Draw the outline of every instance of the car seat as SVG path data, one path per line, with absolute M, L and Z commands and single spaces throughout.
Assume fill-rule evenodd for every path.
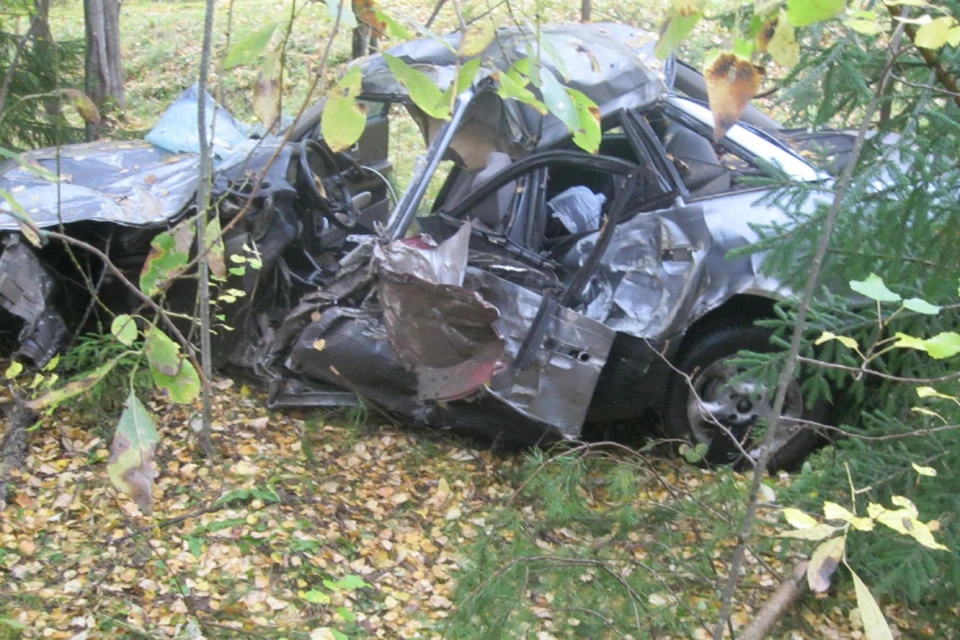
M 708 139 L 689 129 L 675 122 L 671 122 L 663 137 L 664 148 L 675 161 L 679 161 L 678 171 L 691 195 L 700 196 L 729 191 L 732 185 L 731 172 L 723 166 L 712 144 Z
M 512 164 L 512 159 L 508 154 L 498 151 L 493 151 L 488 156 L 486 166 L 475 174 L 465 171 L 461 172 L 451 190 L 445 208 L 450 208 L 487 183 L 496 175 Z M 483 200 L 467 213 L 472 219 L 477 220 L 490 230 L 500 230 L 510 213 L 512 201 L 516 191 L 516 181 L 511 181 Z

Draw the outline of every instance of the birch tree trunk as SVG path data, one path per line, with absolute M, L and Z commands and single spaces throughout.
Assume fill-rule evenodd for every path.
M 122 108 L 125 104 L 120 41 L 119 14 L 120 5 L 118 0 L 84 0 L 84 6 L 86 41 L 85 88 L 87 94 L 101 110 L 110 103 Z

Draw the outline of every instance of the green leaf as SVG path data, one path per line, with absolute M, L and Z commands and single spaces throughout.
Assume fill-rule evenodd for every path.
M 960 334 L 953 332 L 941 332 L 935 336 L 926 340 L 926 350 L 929 355 L 936 359 L 942 359 L 950 357 L 960 352 Z
M 272 51 L 264 56 L 254 89 L 252 104 L 254 112 L 267 130 L 273 130 L 277 123 L 280 116 L 280 87 L 281 59 L 279 51 Z
M 201 385 L 199 376 L 192 363 L 184 358 L 179 373 L 175 376 L 170 376 L 152 368 L 151 372 L 154 382 L 158 387 L 167 391 L 172 402 L 179 404 L 188 404 L 194 401 L 199 395 Z
M 655 56 L 661 59 L 667 59 L 673 52 L 690 34 L 703 16 L 700 12 L 685 16 L 673 11 L 667 17 L 661 30 L 660 37 L 655 48 Z
M 787 16 L 790 23 L 795 27 L 803 27 L 832 18 L 843 11 L 845 7 L 845 0 L 787 0 Z
M 174 376 L 179 373 L 183 360 L 180 354 L 180 346 L 171 339 L 160 329 L 154 327 L 149 330 L 146 337 L 145 352 L 151 367 L 167 375 Z
M 239 66 L 251 64 L 257 61 L 266 49 L 276 29 L 280 23 L 274 22 L 238 40 L 232 44 L 223 64 L 225 70 L 229 70 Z
M 191 402 L 198 396 L 200 389 L 200 381 L 198 373 L 191 363 L 180 352 L 181 348 L 161 330 L 155 327 L 149 331 L 146 337 L 145 353 L 147 357 L 151 373 L 155 383 L 159 387 L 167 391 L 172 401 L 179 404 L 186 404 Z
M 525 76 L 521 76 L 519 83 L 516 78 L 510 73 L 499 72 L 494 75 L 495 80 L 499 82 L 498 95 L 504 99 L 514 99 L 518 101 L 531 106 L 535 109 L 542 115 L 547 115 L 547 107 L 537 98 L 533 92 L 526 88 L 529 81 Z
M 158 475 L 154 465 L 154 454 L 156 445 L 159 441 L 159 435 L 153 422 L 145 407 L 131 391 L 117 427 L 111 447 L 111 453 L 107 467 L 108 473 L 114 485 L 133 499 L 145 515 L 152 515 L 152 493 L 153 479 Z
M 416 105 L 428 115 L 437 119 L 446 120 L 450 118 L 450 102 L 445 103 L 443 94 L 437 86 L 428 76 L 388 53 L 382 54 L 394 76 L 406 88 L 411 99 Z
M 18 376 L 23 372 L 24 368 L 23 364 L 17 361 L 13 361 L 5 371 L 5 377 L 10 380 L 14 379 Z
M 593 100 L 583 93 L 574 89 L 567 89 L 573 101 L 578 115 L 579 125 L 573 136 L 573 140 L 576 145 L 588 152 L 595 154 L 599 153 L 599 148 L 601 140 L 601 113 L 599 108 Z
M 708 446 L 703 443 L 698 443 L 694 448 L 684 443 L 680 445 L 679 452 L 689 463 L 696 464 L 702 461 L 708 450 Z
M 898 332 L 894 335 L 897 339 L 893 346 L 899 348 L 908 348 L 923 351 L 935 359 L 944 359 L 960 353 L 960 334 L 953 332 L 942 332 L 929 339 L 921 339 Z
M 352 147 L 362 135 L 366 125 L 366 112 L 364 107 L 357 103 L 356 99 L 360 92 L 362 83 L 361 70 L 359 66 L 352 66 L 339 81 L 336 89 L 331 92 L 325 105 L 321 124 L 323 138 L 335 153 Z
M 361 588 L 368 588 L 372 586 L 361 578 L 359 576 L 348 574 L 336 582 L 324 581 L 325 586 L 337 590 L 350 591 L 354 591 Z
M 733 50 L 736 55 L 746 58 L 750 58 L 753 53 L 755 46 L 755 41 L 742 38 L 736 38 L 733 46 Z
M 566 125 L 568 130 L 573 133 L 579 129 L 580 119 L 572 97 L 567 89 L 550 69 L 543 67 L 541 71 L 541 81 L 540 90 L 543 97 L 543 102 L 549 111 Z
M 181 274 L 189 259 L 188 253 L 177 246 L 177 241 L 170 232 L 163 232 L 154 238 L 151 243 L 151 250 L 141 270 L 140 281 L 141 290 L 148 296 L 152 296 L 160 292 L 167 280 L 176 278 Z
M 382 24 L 386 24 L 386 33 L 391 37 L 403 40 L 408 40 L 413 37 L 413 33 L 402 24 L 382 11 L 376 10 L 375 15 L 376 19 Z
M 846 21 L 847 26 L 860 34 L 869 36 L 879 34 L 887 25 L 880 20 L 876 12 L 872 11 L 857 11 L 852 13 Z
M 202 540 L 196 537 L 192 536 L 188 536 L 186 539 L 188 543 L 188 548 L 190 552 L 194 557 L 199 558 L 202 556 L 203 548 L 203 544 Z
M 0 624 L 17 631 L 23 631 L 31 629 L 29 626 L 16 620 L 9 618 L 3 617 L 5 618 L 0 618 Z
M 950 36 L 950 29 L 957 24 L 953 17 L 943 16 L 932 20 L 922 25 L 917 29 L 914 42 L 919 47 L 934 50 L 942 48 L 947 43 Z
M 902 300 L 901 296 L 888 289 L 881 278 L 872 272 L 864 281 L 850 281 L 850 286 L 853 291 L 871 299 L 881 302 L 898 302 Z
M 337 608 L 337 613 L 345 620 L 349 622 L 355 622 L 357 618 L 355 614 L 349 609 L 341 606 Z
M 850 571 L 854 581 L 857 603 L 867 640 L 893 640 L 893 636 L 880 608 L 867 587 L 856 573 L 851 569 Z
M 101 365 L 78 379 L 73 380 L 62 387 L 48 392 L 26 403 L 27 407 L 34 411 L 38 411 L 57 406 L 63 402 L 79 395 L 89 390 L 107 375 L 119 361 L 115 359 Z
M 308 603 L 325 605 L 330 603 L 330 596 L 322 591 L 316 590 L 311 590 L 304 593 L 303 597 Z
M 330 17 L 336 20 L 339 12 L 340 16 L 339 28 L 343 29 L 354 29 L 357 25 L 357 20 L 353 10 L 353 5 L 351 0 L 325 0 Z
M 936 315 L 940 312 L 941 307 L 929 303 L 919 298 L 910 298 L 903 301 L 904 308 L 914 312 L 926 315 Z
M 138 334 L 137 326 L 133 318 L 126 314 L 120 314 L 115 317 L 111 324 L 111 333 L 120 343 L 126 346 L 131 346 L 136 339 Z

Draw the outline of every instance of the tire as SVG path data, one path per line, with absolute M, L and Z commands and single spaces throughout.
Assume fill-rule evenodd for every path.
M 706 331 L 688 338 L 690 344 L 684 344 L 675 365 L 683 375 L 673 371 L 668 387 L 664 427 L 670 437 L 687 440 L 693 444 L 707 444 L 705 462 L 713 464 L 746 464 L 744 452 L 756 459 L 759 439 L 752 436 L 756 425 L 772 413 L 775 390 L 762 383 L 745 379 L 730 387 L 724 383 L 739 373 L 726 361 L 741 351 L 768 352 L 774 350 L 769 341 L 771 333 L 765 329 L 746 324 L 735 324 Z M 815 430 L 794 425 L 791 429 L 788 421 L 780 424 L 788 429 L 772 457 L 768 468 L 772 471 L 797 467 L 823 440 Z M 819 401 L 807 407 L 797 382 L 793 382 L 788 390 L 783 415 L 822 423 L 826 414 L 826 402 Z M 704 408 L 717 420 L 713 423 L 705 417 Z M 698 403 L 690 387 L 695 388 L 703 403 Z M 719 421 L 728 432 L 715 425 Z M 732 434 L 740 443 L 733 441 Z

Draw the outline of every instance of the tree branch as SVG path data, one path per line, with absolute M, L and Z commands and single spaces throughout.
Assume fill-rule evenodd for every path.
M 720 615 L 714 630 L 714 640 L 722 640 L 725 625 L 732 608 L 734 592 L 739 583 L 746 547 L 746 542 L 754 524 L 760 489 L 773 452 L 772 445 L 779 436 L 782 425 L 782 416 L 787 390 L 794 378 L 807 318 L 832 233 L 863 148 L 868 127 L 887 87 L 891 68 L 898 54 L 899 44 L 904 30 L 902 22 L 894 33 L 890 55 L 881 75 L 878 87 L 864 114 L 850 159 L 835 188 L 833 200 L 825 218 L 819 242 L 801 298 L 787 357 L 780 375 L 771 418 L 753 476 L 747 506 L 739 532 L 728 579 L 721 597 Z
M 954 77 L 942 64 L 938 55 L 935 51 L 917 46 L 918 50 L 928 67 L 933 70 L 937 79 L 951 96 L 955 104 L 960 108 L 960 87 Z M 905 30 L 911 41 L 916 42 L 917 27 L 912 24 L 901 22 L 900 24 Z M 899 5 L 885 4 L 886 8 L 895 19 L 903 16 L 903 11 Z

